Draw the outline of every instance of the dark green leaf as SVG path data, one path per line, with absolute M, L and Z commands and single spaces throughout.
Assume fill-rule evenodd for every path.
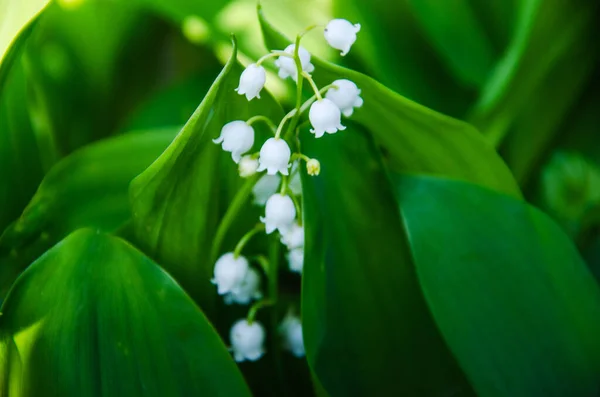
M 426 299 L 437 324 L 478 395 L 489 397 L 497 396 L 530 397 L 597 396 L 600 385 L 600 292 L 595 281 L 566 235 L 548 217 L 524 202 L 466 183 L 428 177 L 404 177 L 399 180 L 397 193 L 419 279 Z
M 106 231 L 113 231 L 130 218 L 128 188 L 130 181 L 155 160 L 171 141 L 177 131 L 172 129 L 129 134 L 97 142 L 75 152 L 58 162 L 44 178 L 33 198 L 19 218 L 0 235 L 0 299 L 4 296 L 17 275 L 36 258 L 57 242 L 74 230 L 83 227 L 92 227 Z
M 272 118 L 275 122 L 282 117 L 281 108 L 267 92 L 262 92 L 260 100 L 249 101 L 235 92 L 242 69 L 236 60 L 235 44 L 232 56 L 204 99 L 174 141 L 158 160 L 132 182 L 130 189 L 130 196 L 133 209 L 133 223 L 138 241 L 145 251 L 158 260 L 200 304 L 204 311 L 210 314 L 213 306 L 216 290 L 210 282 L 214 263 L 210 257 L 212 241 L 220 219 L 243 182 L 237 173 L 237 168 L 230 155 L 210 140 L 219 136 L 221 128 L 228 122 L 235 120 L 245 120 L 256 114 L 261 114 Z M 255 149 L 258 150 L 269 132 L 258 123 Z M 248 230 L 258 219 L 257 212 L 250 224 L 246 223 L 236 230 Z
M 519 190 L 509 170 L 493 148 L 489 146 L 472 126 L 428 109 L 393 92 L 373 79 L 354 71 L 312 57 L 315 67 L 314 78 L 322 87 L 339 78 L 347 78 L 355 82 L 362 91 L 364 105 L 351 118 L 364 125 L 389 154 L 392 169 L 406 171 L 430 173 L 465 180 L 516 196 L 520 195 Z M 259 16 L 267 48 L 273 49 L 285 48 L 289 41 L 279 33 L 268 23 L 259 7 Z
M 0 384 L 0 390 L 12 390 L 11 395 L 27 396 L 162 396 L 250 396 L 249 392 L 239 371 L 216 332 L 204 315 L 168 274 L 137 250 L 120 239 L 85 229 L 73 233 L 30 266 L 15 283 L 2 307 L 0 334 L 4 343 L 8 337 L 15 342 L 22 364 L 22 372 L 14 373 Z
M 389 182 L 374 144 L 362 129 L 349 125 L 345 131 L 317 140 L 306 132 L 302 142 L 303 152 L 320 160 L 323 169 L 318 177 L 303 176 L 305 233 L 306 238 L 302 293 L 302 312 L 304 335 L 309 363 L 325 390 L 332 396 L 382 396 L 386 395 L 429 396 L 470 395 L 470 388 L 438 331 L 425 304 L 414 270 L 406 237 Z
M 435 0 L 408 0 L 414 14 L 432 43 L 457 77 L 466 85 L 478 88 L 482 86 L 493 67 L 496 60 L 496 53 L 481 22 L 477 17 L 468 0 L 441 1 Z

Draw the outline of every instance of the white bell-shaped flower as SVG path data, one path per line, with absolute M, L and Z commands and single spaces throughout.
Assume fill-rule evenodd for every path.
M 335 103 L 328 99 L 322 99 L 314 102 L 311 106 L 309 112 L 309 119 L 313 127 L 310 132 L 314 134 L 317 139 L 323 136 L 325 132 L 332 134 L 340 130 L 344 130 L 346 127 L 341 124 L 341 113 L 340 108 L 337 107 Z
M 263 295 L 260 289 L 261 280 L 258 271 L 253 268 L 249 268 L 245 276 L 237 288 L 228 293 L 224 297 L 224 302 L 227 304 L 235 303 L 245 305 L 254 299 L 261 299 Z
M 297 81 L 297 70 L 294 58 L 292 58 L 281 56 L 275 61 L 275 65 L 279 68 L 278 74 L 280 78 L 285 79 L 291 76 L 294 81 Z M 300 45 L 298 52 L 299 57 L 301 62 L 302 70 L 310 74 L 314 71 L 314 65 L 310 62 L 311 58 L 311 54 Z M 295 50 L 295 44 L 292 44 L 285 48 L 284 52 L 293 55 Z
M 309 159 L 306 164 L 307 172 L 310 176 L 315 176 L 319 175 L 321 167 L 320 168 L 320 163 L 318 160 L 313 158 L 314 159 Z
M 296 210 L 293 201 L 289 196 L 276 193 L 267 200 L 265 208 L 265 217 L 260 217 L 261 222 L 265 223 L 265 230 L 267 234 L 272 233 L 276 228 L 281 234 L 285 234 L 293 225 L 296 215 Z
M 222 295 L 239 289 L 249 269 L 249 264 L 246 258 L 242 256 L 235 258 L 234 253 L 230 252 L 221 256 L 216 262 L 214 270 L 214 276 L 211 282 L 216 285 L 218 294 Z
M 341 79 L 333 82 L 336 87 L 333 87 L 327 90 L 326 98 L 332 101 L 341 111 L 346 117 L 350 117 L 352 114 L 354 109 L 363 106 L 363 99 L 360 97 L 361 91 L 352 81 L 345 79 Z
M 297 273 L 301 274 L 303 270 L 304 258 L 304 247 L 299 247 L 301 248 L 296 248 L 289 251 L 287 255 L 288 262 L 290 270 Z
M 264 86 L 266 81 L 266 72 L 263 67 L 255 64 L 250 64 L 242 73 L 240 77 L 239 86 L 234 90 L 241 95 L 245 95 L 248 101 L 249 101 L 256 97 L 260 99 L 260 92 Z
M 293 162 L 290 173 L 292 173 L 288 183 L 288 187 L 290 191 L 291 191 L 293 195 L 297 196 L 302 194 L 302 186 L 300 174 L 300 161 L 298 160 Z
M 284 175 L 288 175 L 289 173 L 291 151 L 289 146 L 284 139 L 269 138 L 263 145 L 260 150 L 258 172 L 266 170 L 268 175 L 274 175 L 278 172 Z
M 235 163 L 239 163 L 242 155 L 251 149 L 254 143 L 254 129 L 244 121 L 237 120 L 228 123 L 222 128 L 220 136 L 212 141 L 215 143 L 220 144 L 222 143 L 223 150 L 230 152 Z
M 253 175 L 257 172 L 258 166 L 258 159 L 254 158 L 248 155 L 242 157 L 239 163 L 238 169 L 240 177 L 245 178 L 249 177 Z
M 281 242 L 290 250 L 297 248 L 300 248 L 304 246 L 304 230 L 303 226 L 299 225 L 298 223 L 294 223 L 281 237 Z
M 353 24 L 344 19 L 332 19 L 327 25 L 324 31 L 324 35 L 326 40 L 330 46 L 341 51 L 341 55 L 344 56 L 349 52 L 357 37 L 357 33 L 359 32 L 361 27 L 360 24 Z
M 279 330 L 282 340 L 282 344 L 283 348 L 291 352 L 295 357 L 303 357 L 305 354 L 301 320 L 297 317 L 288 313 L 280 325 Z
M 265 174 L 259 179 L 255 185 L 252 190 L 254 197 L 253 203 L 257 205 L 264 206 L 269 198 L 278 191 L 281 182 L 281 178 L 280 174 L 272 175 Z
M 258 360 L 265 352 L 264 346 L 265 338 L 265 329 L 259 322 L 254 321 L 250 324 L 246 319 L 242 319 L 235 322 L 230 331 L 230 336 L 231 348 L 235 361 L 240 362 L 245 360 L 254 361 Z

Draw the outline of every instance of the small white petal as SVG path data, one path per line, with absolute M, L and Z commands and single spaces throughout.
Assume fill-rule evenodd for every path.
M 258 172 L 265 170 L 267 170 L 267 174 L 274 175 L 278 172 L 284 175 L 289 175 L 289 162 L 291 155 L 291 151 L 286 141 L 282 139 L 270 138 L 263 144 L 260 151 Z
M 325 38 L 329 45 L 334 48 L 342 51 L 341 54 L 343 56 L 347 54 L 357 38 L 357 34 L 360 30 L 360 24 L 352 24 L 348 21 L 344 19 L 334 19 L 329 22 L 326 27 L 324 33 Z
M 261 279 L 258 271 L 250 267 L 244 278 L 239 285 L 228 293 L 224 298 L 226 304 L 230 304 L 235 303 L 245 305 L 250 303 L 254 299 L 259 299 L 263 296 L 260 290 Z
M 231 327 L 230 334 L 231 350 L 233 351 L 234 359 L 239 362 L 246 360 L 254 361 L 260 358 L 264 353 L 265 332 L 264 328 L 259 322 L 254 321 L 250 325 L 246 319 L 240 319 Z
M 231 152 L 233 160 L 238 164 L 242 155 L 251 149 L 254 143 L 254 129 L 244 121 L 237 120 L 228 123 L 222 128 L 220 136 L 212 141 L 215 143 L 222 144 L 223 150 Z
M 304 228 L 300 224 L 294 223 L 281 237 L 281 242 L 290 250 L 297 248 L 300 248 L 304 246 Z
M 265 205 L 269 197 L 270 197 L 278 191 L 281 181 L 281 176 L 277 174 L 278 175 L 263 175 L 254 186 L 253 191 L 254 199 L 253 203 L 261 206 Z
M 329 99 L 325 98 L 314 102 L 311 106 L 309 112 L 309 119 L 313 127 L 310 132 L 315 134 L 318 139 L 323 136 L 324 132 L 330 133 L 334 133 L 340 130 L 344 130 L 345 126 L 341 125 L 341 112 L 339 107 Z
M 256 97 L 256 98 L 260 98 L 260 92 L 264 87 L 266 80 L 266 72 L 264 68 L 255 64 L 251 64 L 241 73 L 239 85 L 235 90 L 238 94 L 247 96 L 246 97 L 249 101 Z
M 360 96 L 361 90 L 352 81 L 345 79 L 340 79 L 333 82 L 332 84 L 336 86 L 329 89 L 328 90 L 325 97 L 333 102 L 342 112 L 347 118 L 352 114 L 355 107 L 357 108 L 362 106 L 363 102 L 362 98 Z
M 291 76 L 294 81 L 297 81 L 297 70 L 294 58 L 280 56 L 275 62 L 275 64 L 279 69 L 278 74 L 280 78 L 284 79 Z M 303 72 L 304 71 L 310 74 L 310 73 L 314 71 L 314 65 L 310 63 L 311 57 L 310 53 L 305 49 L 301 45 L 298 52 Z M 293 55 L 295 50 L 295 44 L 292 44 L 285 48 L 284 52 L 288 53 Z
M 250 156 L 243 156 L 239 163 L 238 169 L 240 177 L 245 178 L 249 177 L 257 173 L 258 165 L 258 160 Z
M 261 217 L 260 219 L 265 225 L 266 233 L 270 235 L 276 228 L 280 233 L 285 234 L 292 226 L 296 216 L 296 210 L 293 201 L 289 196 L 276 193 L 267 200 L 265 208 L 265 217 Z
M 295 357 L 303 357 L 305 353 L 301 320 L 298 317 L 288 314 L 283 320 L 279 328 L 280 335 L 282 336 L 283 348 L 290 351 Z
M 211 282 L 217 285 L 217 290 L 218 294 L 223 295 L 228 293 L 238 288 L 246 276 L 249 269 L 249 264 L 246 258 L 242 256 L 235 258 L 233 253 L 229 252 L 221 256 L 216 262 L 214 270 L 214 276 Z
M 304 258 L 304 248 L 296 248 L 289 251 L 287 255 L 290 270 L 297 273 L 301 274 L 303 270 Z

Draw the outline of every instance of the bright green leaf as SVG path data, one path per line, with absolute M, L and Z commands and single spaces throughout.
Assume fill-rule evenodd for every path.
M 18 36 L 26 27 L 46 6 L 51 0 L 0 0 L 0 14 L 2 17 L 0 20 L 0 65 L 2 65 L 5 57 L 10 50 L 11 44 L 13 44 Z
M 566 235 L 547 216 L 524 202 L 466 183 L 428 177 L 403 177 L 398 180 L 397 194 L 418 276 L 427 302 L 438 326 L 478 395 L 489 397 L 530 397 L 597 396 L 600 376 L 600 289 Z
M 122 240 L 89 230 L 82 229 L 70 235 L 30 266 L 15 283 L 2 307 L 0 322 L 0 335 L 11 338 L 17 346 L 22 364 L 22 371 L 5 379 L 0 390 L 22 390 L 13 394 L 25 397 L 52 396 L 161 396 L 250 396 L 249 391 L 239 371 L 216 332 L 204 315 L 168 274 L 137 250 Z
M 130 196 L 133 209 L 133 223 L 140 246 L 166 268 L 200 304 L 205 312 L 210 313 L 217 291 L 210 282 L 214 263 L 211 263 L 210 252 L 217 226 L 232 198 L 244 182 L 237 174 L 237 167 L 229 155 L 211 140 L 218 137 L 223 126 L 232 120 L 248 120 L 252 115 L 262 114 L 277 122 L 282 116 L 281 108 L 267 92 L 261 93 L 261 98 L 250 101 L 235 92 L 242 69 L 236 59 L 235 44 L 232 56 L 202 102 L 173 142 L 158 160 L 131 183 Z M 256 127 L 255 151 L 259 150 L 261 144 L 270 132 L 259 123 Z M 259 217 L 257 212 L 250 222 L 242 225 L 238 230 L 249 230 Z M 251 207 L 244 212 L 253 213 Z M 232 246 L 222 247 L 229 251 Z
M 305 342 L 309 364 L 325 390 L 332 396 L 381 396 L 388 395 L 427 396 L 470 395 L 470 388 L 433 322 L 423 298 L 414 270 L 407 240 L 387 176 L 374 143 L 362 129 L 349 125 L 345 131 L 317 140 L 305 130 L 302 145 L 304 153 L 321 161 L 322 169 L 318 177 L 303 176 L 304 204 L 304 220 L 306 237 L 302 292 L 302 315 Z
M 53 167 L 44 178 L 33 198 L 19 218 L 0 235 L 0 299 L 4 296 L 17 275 L 36 258 L 72 231 L 82 227 L 92 227 L 106 231 L 114 231 L 130 218 L 128 194 L 129 183 L 159 156 L 172 140 L 177 130 L 173 129 L 150 131 L 128 134 L 98 142 L 79 150 L 64 158 Z
M 362 91 L 364 105 L 356 111 L 352 118 L 366 127 L 389 154 L 392 170 L 429 173 L 465 180 L 516 196 L 520 195 L 519 190 L 509 170 L 493 148 L 486 143 L 477 131 L 470 125 L 428 109 L 395 93 L 376 81 L 359 73 L 312 57 L 312 61 L 315 65 L 314 79 L 322 86 L 326 85 L 339 78 L 346 78 L 355 82 Z M 283 48 L 290 42 L 273 28 L 265 18 L 259 7 L 259 15 L 267 47 L 272 49 Z

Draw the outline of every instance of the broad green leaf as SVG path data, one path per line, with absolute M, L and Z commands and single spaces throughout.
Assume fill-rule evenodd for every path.
M 141 132 L 112 138 L 92 144 L 69 155 L 56 164 L 44 178 L 34 196 L 19 218 L 8 227 L 0 236 L 0 299 L 4 297 L 9 287 L 20 272 L 40 255 L 71 232 L 82 227 L 91 227 L 106 231 L 114 231 L 131 217 L 127 189 L 131 180 L 155 160 L 168 145 L 175 135 L 177 129 L 173 129 Z
M 398 178 L 397 195 L 418 277 L 426 299 L 437 325 L 478 395 L 489 397 L 498 396 L 531 397 L 596 396 L 598 392 L 600 371 L 600 291 L 595 281 L 566 235 L 544 214 L 522 201 L 462 182 L 420 176 Z
M 467 0 L 481 24 L 486 31 L 489 38 L 497 52 L 503 52 L 507 46 L 511 39 L 515 29 L 516 11 L 521 0 Z
M 395 93 L 376 81 L 359 73 L 312 57 L 312 61 L 315 65 L 314 78 L 321 87 L 339 78 L 346 78 L 355 82 L 362 91 L 364 104 L 351 118 L 366 127 L 389 155 L 390 165 L 392 170 L 429 173 L 465 180 L 519 197 L 520 192 L 509 170 L 493 148 L 489 146 L 473 127 L 465 123 L 438 113 L 409 100 Z M 267 48 L 273 49 L 285 47 L 289 41 L 275 30 L 265 18 L 259 6 L 259 16 Z
M 481 22 L 477 17 L 468 0 L 441 1 L 435 0 L 407 0 L 414 14 L 433 45 L 438 51 L 454 74 L 465 85 L 478 88 L 482 86 L 493 68 L 497 54 Z
M 31 265 L 17 280 L 3 305 L 0 320 L 0 336 L 14 340 L 23 366 L 19 374 L 12 373 L 0 386 L 0 390 L 15 390 L 14 396 L 146 396 L 250 396 L 249 391 L 241 375 L 215 330 L 204 315 L 173 279 L 152 261 L 123 240 L 87 229 L 82 229 L 71 234 Z
M 5 57 L 10 50 L 11 45 L 13 44 L 18 36 L 26 27 L 46 6 L 51 0 L 0 0 L 0 14 L 2 17 L 0 20 L 0 65 L 2 65 Z
M 232 120 L 248 120 L 252 115 L 262 114 L 277 122 L 282 116 L 281 108 L 267 92 L 261 93 L 261 99 L 249 101 L 234 91 L 238 84 L 242 68 L 236 61 L 236 49 L 235 44 L 232 56 L 202 102 L 170 146 L 148 169 L 132 181 L 130 191 L 134 226 L 138 242 L 144 250 L 159 261 L 182 285 L 207 313 L 212 312 L 216 290 L 210 282 L 214 264 L 210 257 L 213 240 L 218 224 L 234 195 L 244 182 L 237 174 L 237 167 L 229 155 L 211 140 L 218 137 L 223 126 Z M 256 124 L 257 134 L 254 151 L 258 151 L 270 132 L 260 124 Z M 258 221 L 258 212 L 235 231 L 237 240 Z M 254 211 L 248 201 L 245 212 L 250 213 Z M 223 250 L 231 250 L 234 246 L 225 246 Z
M 455 79 L 442 56 L 429 41 L 411 7 L 410 0 L 333 0 L 334 15 L 338 18 L 344 18 L 361 25 L 361 30 L 351 52 L 339 61 L 345 60 L 355 68 L 376 79 L 383 84 L 407 98 L 441 112 L 457 117 L 462 117 L 476 97 L 475 90 L 469 89 Z
M 593 49 L 595 44 L 593 37 L 598 3 L 585 0 L 523 0 L 520 5 L 515 33 L 509 46 L 490 77 L 473 109 L 469 118 L 488 138 L 494 145 L 498 145 L 505 136 L 514 120 L 526 104 L 534 99 L 532 96 L 552 71 L 558 61 L 573 55 L 573 50 L 586 51 L 581 48 Z M 554 84 L 554 80 L 547 83 Z
M 303 152 L 321 161 L 321 173 L 317 178 L 303 174 L 305 242 L 305 260 L 302 283 L 302 311 L 304 338 L 309 364 L 323 387 L 330 396 L 382 396 L 386 395 L 429 396 L 470 395 L 470 388 L 437 329 L 424 301 L 415 273 L 407 240 L 390 184 L 375 145 L 365 131 L 352 123 L 346 130 L 317 140 L 305 130 L 302 137 Z

